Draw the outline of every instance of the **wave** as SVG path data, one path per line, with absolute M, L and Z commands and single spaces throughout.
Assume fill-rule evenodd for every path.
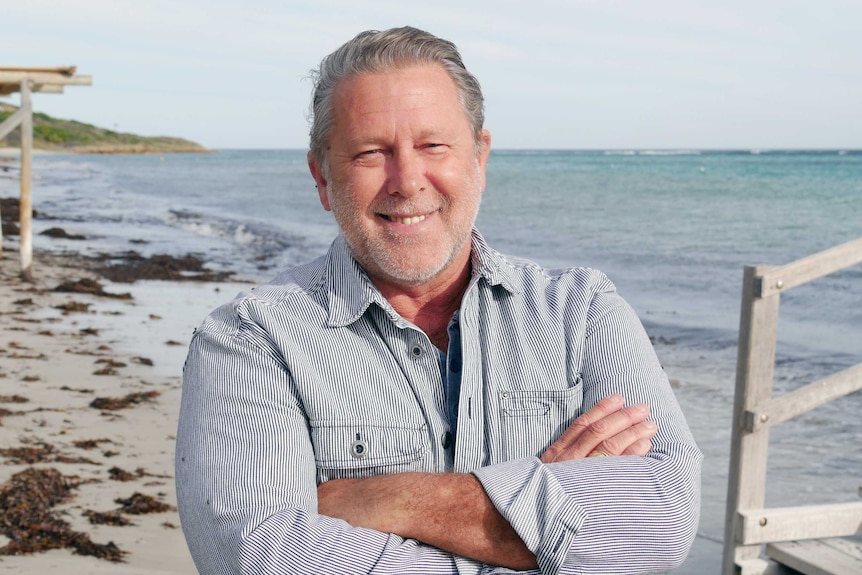
M 649 156 L 672 156 L 695 155 L 701 155 L 702 152 L 698 150 L 642 150 L 638 151 L 638 155 Z
M 302 236 L 290 233 L 279 227 L 260 222 L 246 221 L 203 214 L 187 210 L 170 210 L 164 221 L 167 225 L 187 231 L 204 238 L 223 240 L 243 249 L 252 251 L 258 259 L 267 259 L 282 254 L 285 250 L 305 248 L 307 243 Z
M 675 156 L 702 155 L 701 150 L 691 150 L 687 149 L 675 150 L 654 150 L 621 149 L 617 150 L 606 150 L 602 151 L 602 154 L 608 156 Z

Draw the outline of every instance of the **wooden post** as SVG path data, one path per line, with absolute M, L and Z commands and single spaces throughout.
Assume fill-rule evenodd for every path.
M 19 109 L 4 121 L 5 122 L 0 123 L 0 141 L 13 130 L 20 125 L 23 114 L 22 110 Z M 0 226 L 0 259 L 2 259 L 3 247 L 3 239 L 2 226 Z
M 767 564 L 758 559 L 763 548 L 760 544 L 742 545 L 742 520 L 738 510 L 764 508 L 768 443 L 768 427 L 752 432 L 746 430 L 746 412 L 755 410 L 758 404 L 770 400 L 772 392 L 780 294 L 760 298 L 760 278 L 771 266 L 746 266 L 744 272 L 738 348 L 738 357 L 726 511 L 723 566 L 722 575 L 731 575 L 766 572 Z M 741 565 L 751 568 L 736 568 Z
M 21 109 L 26 111 L 20 126 L 21 134 L 20 214 L 19 218 L 20 230 L 20 249 L 21 277 L 26 281 L 33 281 L 32 266 L 32 200 L 31 196 L 33 132 L 32 109 L 30 93 L 30 80 L 25 79 L 21 83 Z
M 0 139 L 4 138 L 12 131 L 16 128 L 21 125 L 22 118 L 27 115 L 24 110 L 20 108 L 4 121 L 0 126 Z M 3 249 L 2 242 L 3 239 L 2 226 L 0 226 L 0 258 L 2 258 Z
M 92 85 L 92 77 L 75 75 L 76 67 L 16 67 L 0 66 L 0 96 L 20 91 L 21 95 L 21 105 L 15 113 L 0 124 L 0 139 L 20 125 L 21 132 L 20 217 L 20 257 L 21 277 L 26 281 L 33 281 L 32 262 L 32 200 L 31 196 L 32 176 L 33 125 L 31 92 L 45 92 L 62 93 L 65 85 Z M 0 230 L 0 256 L 2 256 L 2 230 Z

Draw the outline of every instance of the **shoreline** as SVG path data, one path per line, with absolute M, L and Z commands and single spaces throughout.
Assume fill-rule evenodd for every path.
M 20 147 L 0 146 L 0 158 L 15 158 L 20 157 Z M 51 155 L 55 154 L 62 153 L 51 150 L 33 149 L 32 151 L 33 155 Z
M 16 243 L 6 240 L 0 262 L 0 461 L 0 493 L 19 472 L 57 470 L 71 486 L 71 498 L 49 509 L 73 532 L 86 535 L 96 546 L 112 543 L 124 553 L 118 563 L 62 548 L 32 554 L 0 556 L 0 572 L 45 573 L 54 568 L 70 574 L 175 575 L 196 573 L 180 529 L 173 478 L 173 455 L 180 396 L 182 361 L 193 329 L 210 310 L 242 289 L 238 283 L 147 280 L 134 283 L 112 283 L 87 268 L 86 257 L 35 252 L 33 284 L 20 281 Z M 93 525 L 84 514 L 114 514 L 121 507 L 117 501 L 140 493 L 156 506 L 167 504 L 169 510 L 139 515 L 119 512 L 134 525 Z M 60 283 L 84 279 L 97 280 L 107 293 L 130 292 L 132 299 L 53 291 Z M 119 401 L 136 397 L 124 409 L 96 399 Z M 0 551 L 12 541 L 0 534 Z
M 186 148 L 162 149 L 150 147 L 143 145 L 111 146 L 101 146 L 96 145 L 65 149 L 32 149 L 33 156 L 45 156 L 70 154 L 81 155 L 104 155 L 108 154 L 115 155 L 148 155 L 185 153 L 202 154 L 218 153 L 218 149 L 204 148 Z M 0 161 L 5 162 L 20 158 L 20 148 L 14 147 L 0 147 Z

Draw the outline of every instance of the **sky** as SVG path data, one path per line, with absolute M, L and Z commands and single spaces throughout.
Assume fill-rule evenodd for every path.
M 362 30 L 411 25 L 455 42 L 469 68 L 481 81 L 486 101 L 486 123 L 497 149 L 862 149 L 862 3 L 857 0 L 627 0 L 438 0 L 427 2 L 376 0 L 371 2 L 268 0 L 0 0 L 0 66 L 77 66 L 79 74 L 93 76 L 93 86 L 69 86 L 63 94 L 34 94 L 34 107 L 41 112 L 121 131 L 188 138 L 211 148 L 307 148 L 310 71 L 327 54 Z M 18 105 L 18 94 L 0 100 Z

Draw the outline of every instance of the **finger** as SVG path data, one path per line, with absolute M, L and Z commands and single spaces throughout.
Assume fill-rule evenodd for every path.
M 570 444 L 576 440 L 585 430 L 598 421 L 623 408 L 625 401 L 622 395 L 614 394 L 601 400 L 594 406 L 586 412 L 575 419 L 558 440 L 564 444 Z
M 618 435 L 623 433 L 623 439 L 633 433 L 637 435 L 636 440 L 645 429 L 636 427 L 649 416 L 649 407 L 645 404 L 635 404 L 621 409 L 595 422 L 582 432 L 571 449 L 584 450 L 588 453 Z M 622 451 L 612 440 L 611 444 L 607 445 L 605 450 L 616 454 Z M 624 434 L 627 430 L 630 434 Z M 621 447 L 627 447 L 627 443 Z
M 541 458 L 544 463 L 548 463 L 559 460 L 577 457 L 579 455 L 562 456 L 575 445 L 578 439 L 591 424 L 623 408 L 625 400 L 620 394 L 614 394 L 601 400 L 589 410 L 574 420 L 558 439 L 546 449 Z M 584 452 L 580 457 L 586 456 Z
M 619 408 L 614 398 L 607 398 L 611 400 L 602 405 L 599 404 L 574 422 L 566 432 L 543 453 L 541 460 L 546 463 L 586 457 L 592 452 L 604 441 L 643 421 L 649 414 L 649 408 L 644 404 L 637 404 L 632 406 Z M 621 447 L 627 447 L 627 443 Z
M 627 455 L 644 456 L 648 454 L 652 448 L 651 440 L 647 439 L 641 439 L 629 446 L 621 455 Z
M 632 454 L 629 451 L 631 446 L 643 440 L 649 440 L 654 436 L 657 431 L 657 425 L 652 421 L 647 420 L 627 428 L 615 435 L 602 441 L 596 449 L 599 449 L 610 455 Z
M 585 428 L 615 412 L 623 408 L 625 404 L 624 396 L 617 394 L 613 394 L 600 400 L 597 404 L 577 418 L 570 427 L 576 427 Z
M 581 458 L 588 456 L 605 441 L 630 428 L 643 422 L 649 414 L 649 407 L 644 404 L 637 404 L 616 410 L 601 418 L 594 421 L 586 427 L 582 427 L 583 422 L 576 420 L 562 436 L 543 453 L 541 460 L 545 463 Z M 617 454 L 623 451 L 619 451 L 610 454 Z

